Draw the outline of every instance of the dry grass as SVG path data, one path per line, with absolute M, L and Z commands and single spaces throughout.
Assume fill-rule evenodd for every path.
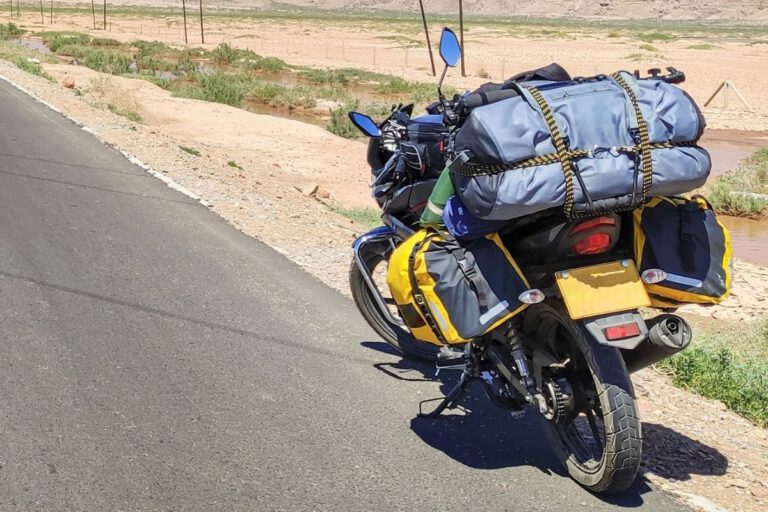
M 117 84 L 113 77 L 109 75 L 101 75 L 90 80 L 88 92 L 94 105 L 98 107 L 107 109 L 132 121 L 141 123 L 143 120 L 143 115 L 141 102 L 138 96 L 134 90 L 127 89 Z

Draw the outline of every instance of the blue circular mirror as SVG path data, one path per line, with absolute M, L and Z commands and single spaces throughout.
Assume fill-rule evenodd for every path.
M 357 112 L 350 112 L 349 115 L 350 120 L 361 132 L 369 137 L 381 137 L 381 131 L 377 124 L 368 116 Z
M 439 51 L 441 57 L 447 66 L 451 67 L 455 67 L 458 63 L 461 56 L 461 47 L 458 39 L 455 33 L 447 27 L 443 29 L 440 40 Z

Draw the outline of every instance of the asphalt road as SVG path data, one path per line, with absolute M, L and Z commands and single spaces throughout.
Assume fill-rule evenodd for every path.
M 361 320 L 350 301 L 312 278 L 273 250 L 242 234 L 202 206 L 172 190 L 58 115 L 2 82 L 0 92 L 0 510 L 93 511 L 171 510 L 182 511 L 336 510 L 611 510 L 620 505 L 658 512 L 680 510 L 682 506 L 640 480 L 632 491 L 610 502 L 591 495 L 568 479 L 541 437 L 541 422 L 531 414 L 515 421 L 489 405 L 477 388 L 467 402 L 471 414 L 433 421 L 415 419 L 419 400 L 439 396 L 439 384 L 424 379 L 431 369 L 410 364 L 389 352 Z

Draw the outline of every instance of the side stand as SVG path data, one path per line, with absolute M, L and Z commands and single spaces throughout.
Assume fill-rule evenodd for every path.
M 471 380 L 470 373 L 468 369 L 463 371 L 461 376 L 458 382 L 442 400 L 435 410 L 430 413 L 424 413 L 422 409 L 423 405 L 441 399 L 439 398 L 422 401 L 419 406 L 420 411 L 417 417 L 424 418 L 428 418 L 432 419 L 436 418 L 447 408 L 452 409 L 456 407 Z

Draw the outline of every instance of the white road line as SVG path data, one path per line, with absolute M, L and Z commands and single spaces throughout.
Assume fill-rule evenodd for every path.
M 84 123 L 69 115 L 57 107 L 38 96 L 34 93 L 5 76 L 0 73 L 0 80 L 4 81 L 13 87 L 32 98 L 37 102 L 47 107 L 51 110 L 59 114 L 79 127 L 84 131 L 92 135 L 105 146 L 113 147 L 133 164 L 141 168 L 147 173 L 163 182 L 170 188 L 183 194 L 207 207 L 212 207 L 211 203 L 205 200 L 171 178 L 162 173 L 155 170 L 143 162 L 136 156 L 115 146 L 104 139 L 93 129 Z

